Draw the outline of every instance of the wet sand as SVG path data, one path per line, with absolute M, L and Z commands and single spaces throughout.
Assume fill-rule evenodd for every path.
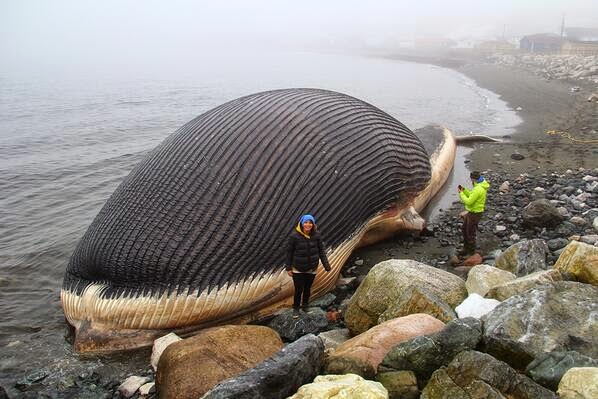
M 580 168 L 592 169 L 598 167 L 598 104 L 587 101 L 592 89 L 590 85 L 577 81 L 548 81 L 525 71 L 496 65 L 479 63 L 468 63 L 455 69 L 475 80 L 479 86 L 497 93 L 512 109 L 516 109 L 523 122 L 516 128 L 516 132 L 507 142 L 499 144 L 480 144 L 471 155 L 471 167 L 482 170 L 486 169 L 501 170 L 508 173 L 541 173 Z M 560 134 L 554 135 L 546 134 L 552 130 L 568 133 L 572 138 L 564 137 Z M 516 153 L 525 156 L 524 160 L 513 160 L 510 155 Z M 578 86 L 582 89 L 578 92 L 570 91 L 573 86 Z

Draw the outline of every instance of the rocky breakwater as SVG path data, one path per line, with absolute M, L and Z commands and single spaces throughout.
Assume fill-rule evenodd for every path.
M 544 54 L 493 54 L 487 58 L 492 62 L 511 67 L 523 68 L 535 74 L 548 79 L 564 79 L 585 80 L 590 82 L 598 87 L 598 56 L 566 55 Z

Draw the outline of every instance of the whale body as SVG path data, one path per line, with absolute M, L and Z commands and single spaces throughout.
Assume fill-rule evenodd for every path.
M 434 128 L 425 143 L 399 121 L 370 104 L 341 93 L 317 89 L 284 89 L 253 94 L 225 103 L 193 119 L 173 133 L 139 163 L 107 201 L 78 244 L 67 266 L 60 298 L 68 322 L 76 329 L 75 348 L 79 351 L 111 351 L 149 345 L 153 339 L 172 331 L 185 335 L 209 326 L 229 322 L 247 322 L 269 314 L 292 303 L 293 283 L 284 270 L 287 237 L 302 213 L 314 214 L 325 241 L 332 272 L 318 274 L 312 290 L 314 298 L 332 289 L 346 259 L 356 247 L 384 239 L 402 229 L 421 229 L 424 221 L 417 215 L 443 184 L 454 162 L 455 142 L 448 129 Z

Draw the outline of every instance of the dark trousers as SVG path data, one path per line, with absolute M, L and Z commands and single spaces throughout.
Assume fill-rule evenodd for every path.
M 476 246 L 476 234 L 479 222 L 483 214 L 483 212 L 476 213 L 468 212 L 465 216 L 463 221 L 462 230 L 464 245 L 464 251 L 472 254 L 475 252 Z
M 292 276 L 295 290 L 293 308 L 298 310 L 300 306 L 307 307 L 309 302 L 311 287 L 315 278 L 315 274 L 309 273 L 296 273 L 294 272 Z

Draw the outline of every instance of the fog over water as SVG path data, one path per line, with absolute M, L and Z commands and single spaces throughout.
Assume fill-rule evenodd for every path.
M 223 52 L 240 49 L 327 50 L 349 51 L 353 49 L 374 48 L 392 49 L 399 40 L 412 40 L 416 38 L 445 36 L 456 40 L 479 39 L 495 39 L 503 36 L 515 37 L 533 33 L 550 32 L 559 33 L 563 15 L 567 26 L 597 27 L 598 21 L 598 8 L 593 0 L 531 0 L 527 1 L 507 0 L 478 1 L 472 0 L 439 1 L 424 0 L 416 2 L 387 0 L 370 2 L 350 0 L 316 1 L 262 1 L 155 1 L 83 1 L 5 0 L 0 3 L 0 53 L 2 57 L 0 72 L 47 74 L 91 72 L 110 73 L 154 73 L 178 68 L 182 70 L 200 64 L 206 53 Z

